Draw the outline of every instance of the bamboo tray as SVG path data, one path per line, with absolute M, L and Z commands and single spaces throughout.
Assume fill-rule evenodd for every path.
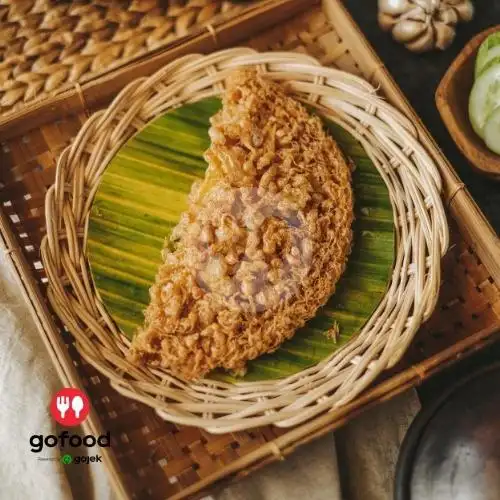
M 12 116 L 16 113 L 22 113 L 26 107 L 35 107 L 48 98 L 66 92 L 66 96 L 78 93 L 80 86 L 124 65 L 145 54 L 181 43 L 205 31 L 218 28 L 223 22 L 246 10 L 251 10 L 256 2 L 237 3 L 226 0 L 131 0 L 127 1 L 105 0 L 80 0 L 76 2 L 63 2 L 55 0 L 34 1 L 3 0 L 0 6 L 0 73 L 2 77 L 0 84 L 0 114 Z
M 199 36 L 180 46 L 137 61 L 83 88 L 82 99 L 62 95 L 3 123 L 0 129 L 0 196 L 1 200 L 0 225 L 3 244 L 12 259 L 35 318 L 64 384 L 83 387 L 92 400 L 93 411 L 86 423 L 86 432 L 111 431 L 112 447 L 102 451 L 112 484 L 122 498 L 182 498 L 206 494 L 207 488 L 225 484 L 220 480 L 241 477 L 265 464 L 285 457 L 297 447 L 342 425 L 366 409 L 413 386 L 462 357 L 492 342 L 500 325 L 500 245 L 493 231 L 398 89 L 338 0 L 324 0 L 323 5 L 297 0 L 274 0 L 228 24 L 216 36 L 219 49 L 239 44 L 262 50 L 294 50 L 313 55 L 323 63 L 360 74 L 377 86 L 393 104 L 408 114 L 418 127 L 420 138 L 439 166 L 445 186 L 445 199 L 452 229 L 452 245 L 443 262 L 443 282 L 438 308 L 426 325 L 421 329 L 405 357 L 391 372 L 384 374 L 352 403 L 333 412 L 322 415 L 300 426 L 285 430 L 271 427 L 214 436 L 194 428 L 163 422 L 153 411 L 114 392 L 95 370 L 79 358 L 72 344 L 72 339 L 47 305 L 44 295 L 46 279 L 39 257 L 39 246 L 44 233 L 44 193 L 54 179 L 54 166 L 58 153 L 74 138 L 87 114 L 107 104 L 120 83 L 124 86 L 131 78 L 149 74 L 180 53 L 213 51 L 215 42 L 213 37 Z M 277 27 L 265 30 L 274 23 Z

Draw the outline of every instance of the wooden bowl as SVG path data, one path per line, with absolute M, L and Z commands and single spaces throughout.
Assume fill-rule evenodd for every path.
M 442 118 L 457 146 L 476 170 L 500 180 L 500 156 L 490 151 L 479 136 L 475 133 L 469 121 L 468 110 L 468 102 L 474 79 L 474 69 L 477 52 L 484 39 L 493 32 L 500 31 L 500 26 L 496 26 L 481 33 L 472 39 L 465 47 L 449 68 L 437 89 L 435 97 L 437 106 Z

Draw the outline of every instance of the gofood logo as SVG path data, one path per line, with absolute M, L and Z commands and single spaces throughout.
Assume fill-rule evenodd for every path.
M 59 391 L 53 396 L 50 406 L 50 410 L 53 417 L 60 425 L 67 427 L 73 427 L 79 425 L 85 421 L 90 411 L 90 403 L 88 398 L 84 392 L 75 388 L 64 388 Z M 45 447 L 50 448 L 58 447 L 61 449 L 68 447 L 79 448 L 83 446 L 87 448 L 92 448 L 96 446 L 105 447 L 110 447 L 111 443 L 110 431 L 100 436 L 88 435 L 71 434 L 67 431 L 63 431 L 58 436 L 37 434 L 30 437 L 31 452 L 37 454 L 42 452 Z M 95 456 L 81 455 L 74 456 L 66 452 L 60 459 L 61 463 L 68 465 L 72 463 L 83 463 L 87 464 L 102 461 L 102 457 L 97 454 Z M 47 458 L 39 457 L 39 460 L 58 460 L 55 458 Z
M 64 388 L 57 392 L 53 397 L 50 406 L 51 413 L 54 419 L 63 426 L 70 427 L 79 425 L 85 421 L 89 413 L 90 409 L 89 401 L 85 393 L 78 389 L 74 388 Z

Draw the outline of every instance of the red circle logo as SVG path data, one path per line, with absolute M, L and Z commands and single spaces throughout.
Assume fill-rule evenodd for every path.
M 50 410 L 53 417 L 57 422 L 64 426 L 70 427 L 80 425 L 87 417 L 90 410 L 90 406 L 88 398 L 85 393 L 78 389 L 74 388 L 63 388 L 53 396 L 50 406 Z

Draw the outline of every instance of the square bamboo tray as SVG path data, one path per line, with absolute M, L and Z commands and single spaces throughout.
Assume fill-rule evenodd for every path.
M 91 396 L 93 411 L 85 425 L 85 432 L 111 431 L 113 447 L 102 450 L 109 476 L 118 495 L 124 498 L 152 499 L 198 497 L 229 480 L 235 480 L 272 461 L 283 459 L 297 447 L 339 427 L 363 411 L 412 387 L 459 359 L 495 340 L 500 323 L 500 242 L 478 208 L 342 5 L 338 0 L 324 0 L 322 4 L 297 0 L 271 0 L 219 26 L 216 32 L 206 32 L 174 47 L 152 53 L 112 72 L 83 84 L 78 96 L 63 93 L 0 122 L 0 224 L 1 242 L 11 257 L 38 326 L 64 384 L 81 387 Z M 352 403 L 292 429 L 265 428 L 214 436 L 195 428 L 179 426 L 161 420 L 151 409 L 124 398 L 110 388 L 108 382 L 78 356 L 70 336 L 47 305 L 44 294 L 46 279 L 39 255 L 39 246 L 44 233 L 44 193 L 54 179 L 56 157 L 76 134 L 88 114 L 106 105 L 118 90 L 134 78 L 150 74 L 168 61 L 188 52 L 209 52 L 238 44 L 264 50 L 293 50 L 311 54 L 323 63 L 359 74 L 378 86 L 387 99 L 410 116 L 418 128 L 421 140 L 438 164 L 445 184 L 444 198 L 447 205 L 452 231 L 452 245 L 443 262 L 443 281 L 439 304 L 430 321 L 424 325 L 404 358 L 396 368 L 386 373 Z
M 127 64 L 146 54 L 182 43 L 210 28 L 217 29 L 221 23 L 256 6 L 257 1 L 234 2 L 223 0 L 83 0 L 74 1 L 45 0 L 1 0 L 0 9 L 0 115 L 9 115 L 8 120 L 27 108 L 34 109 L 48 98 L 63 93 L 67 96 L 77 95 L 79 86 Z

